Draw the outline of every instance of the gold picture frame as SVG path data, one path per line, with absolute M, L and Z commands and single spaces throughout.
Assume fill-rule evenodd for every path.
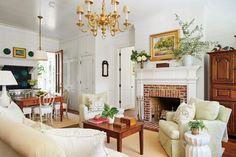
M 152 35 L 150 35 L 150 45 L 151 61 L 171 60 L 173 59 L 173 52 L 177 47 L 178 49 L 179 41 L 179 30 L 172 30 L 174 31 L 170 31 L 156 34 Z
M 26 58 L 26 48 L 13 47 L 13 57 L 18 58 Z

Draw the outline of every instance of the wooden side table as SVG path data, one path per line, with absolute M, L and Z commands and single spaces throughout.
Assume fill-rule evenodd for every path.
M 211 157 L 211 151 L 208 145 L 210 141 L 210 137 L 209 134 L 202 132 L 198 135 L 192 135 L 191 132 L 187 132 L 184 134 L 187 144 L 185 150 L 185 156 L 188 157 Z

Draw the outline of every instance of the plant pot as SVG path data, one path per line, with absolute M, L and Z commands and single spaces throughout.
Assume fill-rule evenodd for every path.
M 186 66 L 192 66 L 193 64 L 193 56 L 189 55 L 185 55 L 183 58 L 183 65 Z
M 192 128 L 191 131 L 193 135 L 199 135 L 199 128 Z
M 111 118 L 108 118 L 109 122 L 107 123 L 112 124 L 113 124 L 115 119 L 115 117 Z

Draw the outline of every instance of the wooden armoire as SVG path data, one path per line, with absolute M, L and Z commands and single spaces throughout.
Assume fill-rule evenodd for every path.
M 232 109 L 232 111 L 228 124 L 228 133 L 231 135 L 236 135 L 236 50 L 232 50 L 230 51 L 220 51 L 208 53 L 210 57 L 209 67 L 210 67 L 209 77 L 210 77 L 209 87 L 209 91 L 210 99 L 211 100 L 219 101 L 221 105 L 225 105 L 224 106 Z

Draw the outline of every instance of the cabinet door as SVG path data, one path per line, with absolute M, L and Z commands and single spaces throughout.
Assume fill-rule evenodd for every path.
M 224 54 L 226 53 L 222 54 L 212 55 L 212 82 L 215 83 L 220 83 L 233 84 L 235 83 L 234 70 L 234 54 Z
M 91 94 L 93 93 L 94 85 L 94 79 L 93 81 L 94 77 L 94 70 L 93 65 L 94 67 L 93 60 L 93 56 L 82 56 L 81 59 L 80 71 L 81 77 L 81 94 Z
M 226 102 L 220 102 L 220 104 L 228 108 L 231 108 L 232 110 L 230 117 L 230 118 L 227 125 L 229 135 L 230 134 L 235 134 L 236 129 L 234 128 L 236 127 L 234 123 L 235 117 L 234 104 Z

